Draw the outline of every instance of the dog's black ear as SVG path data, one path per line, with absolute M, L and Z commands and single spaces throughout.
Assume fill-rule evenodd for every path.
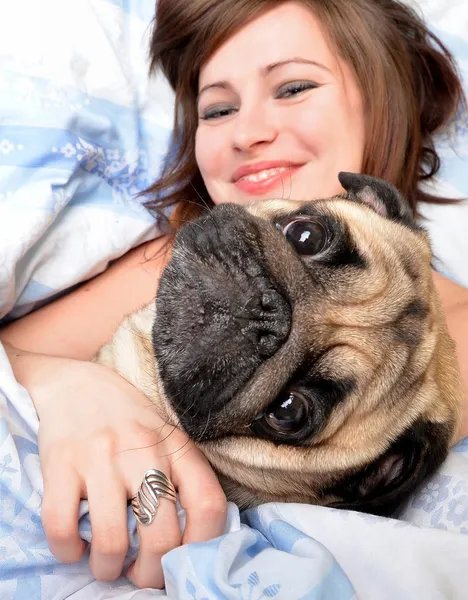
M 326 492 L 330 492 L 340 498 L 331 506 L 383 516 L 394 516 L 402 504 L 419 485 L 442 464 L 448 454 L 451 432 L 451 428 L 446 424 L 437 424 L 424 421 L 419 421 L 395 441 L 385 453 L 372 463 L 359 471 L 345 478 Z
M 345 172 L 340 172 L 338 176 L 340 183 L 347 193 L 349 199 L 363 203 L 369 206 L 376 212 L 382 216 L 414 227 L 415 221 L 409 204 L 399 192 L 395 186 L 383 180 L 373 177 L 360 174 Z

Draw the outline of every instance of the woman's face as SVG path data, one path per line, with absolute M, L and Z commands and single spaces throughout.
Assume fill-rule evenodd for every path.
M 350 68 L 336 54 L 326 41 L 320 24 L 312 12 L 296 2 L 287 2 L 251 22 L 225 43 L 203 67 L 200 74 L 198 106 L 199 122 L 196 137 L 196 159 L 208 191 L 216 204 L 227 202 L 242 204 L 265 198 L 288 198 L 300 200 L 331 196 L 342 191 L 336 175 L 341 171 L 360 172 L 362 163 L 364 140 L 364 116 L 361 96 Z

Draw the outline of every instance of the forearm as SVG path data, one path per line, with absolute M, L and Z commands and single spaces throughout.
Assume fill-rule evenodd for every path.
M 0 330 L 0 340 L 16 348 L 35 353 L 86 360 L 90 360 L 104 343 L 108 341 L 125 316 L 148 303 L 155 297 L 159 278 L 169 257 L 169 249 L 166 238 L 160 238 L 136 248 L 114 263 L 107 271 L 84 284 L 74 291 L 58 300 L 8 325 Z
M 465 406 L 463 422 L 459 437 L 460 440 L 468 435 L 468 298 L 465 304 L 460 304 L 452 309 L 446 311 L 446 318 L 449 331 L 456 344 L 456 351 L 462 380 L 465 390 Z
M 462 287 L 440 275 L 435 274 L 434 278 L 439 295 L 441 299 L 445 314 L 450 335 L 455 340 L 458 361 L 462 379 L 466 392 L 466 403 L 462 427 L 459 435 L 459 439 L 468 436 L 468 289 Z

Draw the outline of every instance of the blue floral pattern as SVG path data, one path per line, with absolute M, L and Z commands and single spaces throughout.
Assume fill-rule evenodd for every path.
M 429 480 L 410 501 L 404 514 L 404 518 L 415 524 L 465 534 L 468 529 L 468 448 L 467 439 L 464 439 L 455 446 L 445 465 L 444 469 Z M 455 478 L 452 473 L 458 473 Z
M 448 485 L 450 481 L 450 477 L 440 475 L 439 474 L 426 483 L 418 495 L 413 501 L 412 504 L 415 508 L 421 508 L 427 512 L 433 512 L 437 504 L 445 500 L 449 496 Z

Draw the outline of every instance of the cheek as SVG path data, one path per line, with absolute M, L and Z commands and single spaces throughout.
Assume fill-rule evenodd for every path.
M 225 151 L 223 150 L 222 137 L 216 130 L 216 128 L 198 128 L 195 140 L 195 158 L 201 174 L 206 183 L 210 178 L 212 179 L 220 176 L 224 161 Z
M 195 157 L 198 167 L 203 178 L 205 178 L 206 173 L 209 166 L 210 153 L 207 145 L 205 142 L 203 133 L 198 128 L 197 130 L 195 140 Z
M 349 164 L 354 166 L 354 170 L 357 172 L 361 170 L 363 161 L 365 140 L 365 120 L 362 100 L 360 94 L 354 85 L 348 85 L 342 92 L 339 114 L 341 118 L 337 122 L 337 134 L 342 135 L 342 154 L 347 154 Z
M 202 177 L 208 193 L 216 205 L 227 200 L 223 174 L 226 171 L 226 149 L 223 143 L 222 137 L 217 130 L 217 128 L 198 129 L 195 140 L 195 157 L 199 171 Z
M 345 94 L 343 89 L 336 88 L 319 98 L 306 117 L 302 121 L 302 138 L 304 144 L 308 144 L 311 150 L 316 153 L 319 158 L 327 159 L 331 166 L 336 163 L 337 168 L 341 169 L 341 165 L 357 172 L 361 169 L 364 147 L 364 118 L 361 104 L 358 98 L 351 98 Z
M 346 162 L 347 169 L 353 172 L 361 172 L 363 167 L 365 134 L 364 121 L 360 114 L 356 113 L 348 118 L 345 124 L 347 128 L 346 134 L 343 138 L 343 144 L 341 150 L 341 155 Z
M 293 131 L 296 139 L 300 140 L 303 146 L 314 153 L 320 151 L 323 147 L 327 145 L 329 138 L 328 107 L 322 107 L 322 103 L 314 102 L 310 106 L 297 108 L 299 109 L 295 111 L 291 111 L 289 118 L 289 129 Z
M 363 119 L 361 106 L 355 102 L 350 102 L 348 98 L 344 97 L 342 91 L 338 88 L 329 88 L 328 93 L 318 94 L 303 108 L 299 106 L 296 114 L 291 115 L 291 120 L 297 132 L 303 132 L 303 138 L 311 143 L 315 142 L 319 145 L 329 142 L 334 139 L 344 139 L 354 137 L 362 131 L 361 123 Z

